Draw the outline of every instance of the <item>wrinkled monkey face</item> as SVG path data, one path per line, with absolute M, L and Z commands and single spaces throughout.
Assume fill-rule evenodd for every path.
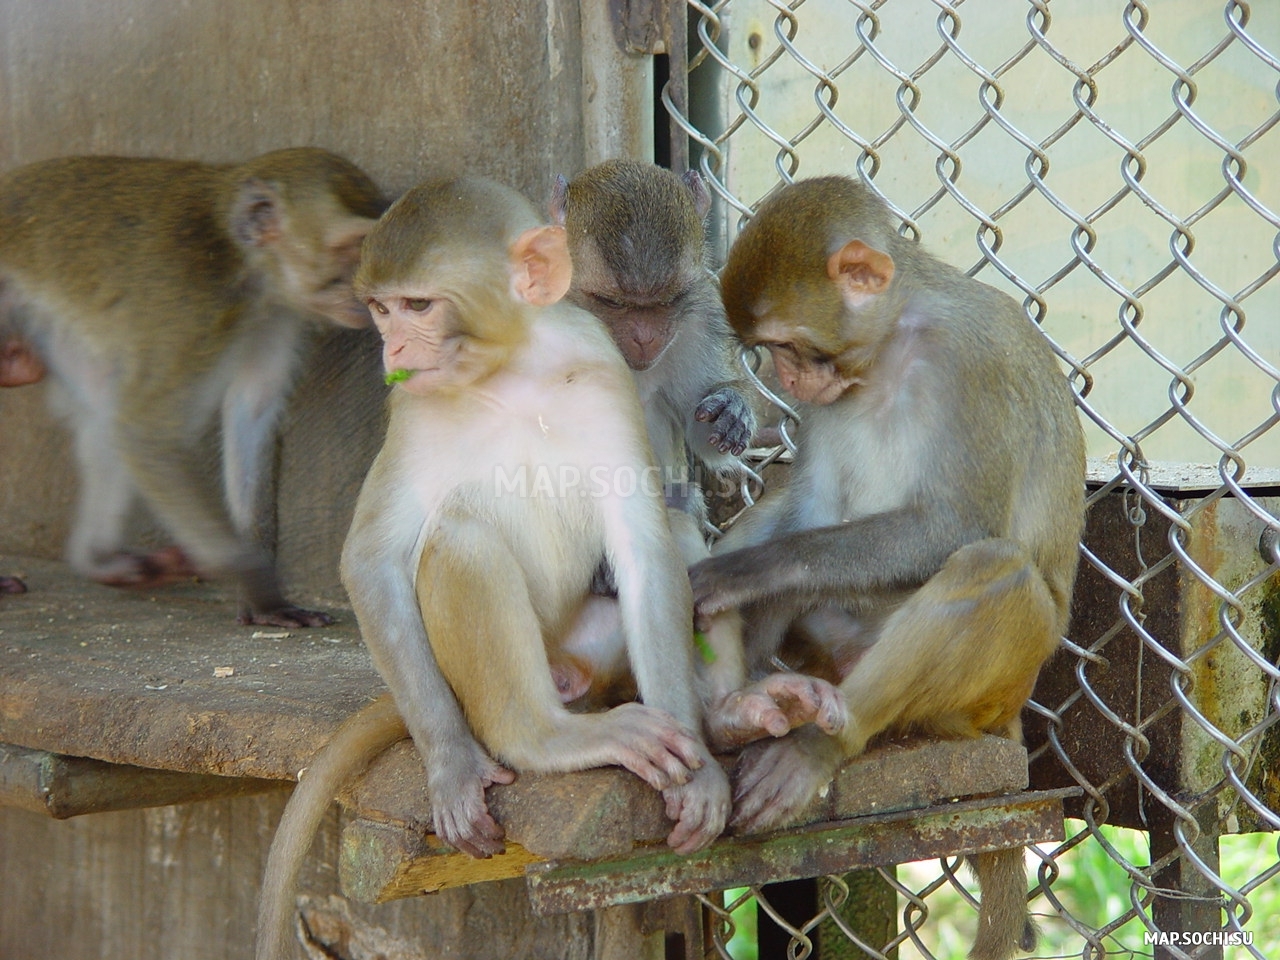
M 453 318 L 455 308 L 449 301 L 439 298 L 391 295 L 381 298 L 367 298 L 368 311 L 383 339 L 383 365 L 390 378 L 411 393 L 426 395 L 460 378 L 459 355 L 465 340 Z
M 823 406 L 836 401 L 860 381 L 841 373 L 834 359 L 792 343 L 764 343 L 770 352 L 778 378 L 784 390 L 800 401 Z

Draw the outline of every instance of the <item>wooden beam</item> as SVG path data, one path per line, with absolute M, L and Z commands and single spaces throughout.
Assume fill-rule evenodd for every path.
M 0 743 L 0 805 L 15 807 L 61 819 L 93 813 L 160 806 L 288 789 L 291 785 L 282 781 L 172 772 L 66 756 Z

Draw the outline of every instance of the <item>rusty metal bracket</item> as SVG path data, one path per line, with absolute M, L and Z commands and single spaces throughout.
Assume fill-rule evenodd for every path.
M 623 52 L 634 55 L 661 55 L 669 52 L 669 31 L 671 4 L 670 0 L 609 0 L 609 7 L 616 42 Z M 684 7 L 684 0 L 679 5 Z

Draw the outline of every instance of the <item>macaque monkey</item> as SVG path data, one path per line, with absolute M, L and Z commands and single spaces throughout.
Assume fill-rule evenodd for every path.
M 673 533 L 687 565 L 707 556 L 703 530 L 705 507 L 701 490 L 690 475 L 689 453 L 715 472 L 732 472 L 740 466 L 737 458 L 751 441 L 757 419 L 733 367 L 738 348 L 727 325 L 716 282 L 705 263 L 704 221 L 712 199 L 696 170 L 681 176 L 650 163 L 618 159 L 592 166 L 571 181 L 558 177 L 550 204 L 552 219 L 564 225 L 574 270 L 568 299 L 597 317 L 605 325 L 633 373 L 641 399 L 648 436 L 662 474 Z M 618 658 L 601 649 L 581 649 L 573 661 L 556 663 L 556 678 L 566 699 L 616 683 Z M 726 624 L 707 631 L 708 663 L 703 671 L 708 700 L 728 694 L 732 678 L 742 673 L 740 637 Z M 596 592 L 611 593 L 607 567 L 597 581 Z
M 366 326 L 368 313 L 349 288 L 362 239 L 384 206 L 373 183 L 355 166 L 323 149 L 299 148 L 271 152 L 236 167 L 160 159 L 76 157 L 37 162 L 0 177 L 0 385 L 14 386 L 49 375 L 56 388 L 54 402 L 72 430 L 81 486 L 68 552 L 72 568 L 100 583 L 150 587 L 194 572 L 232 575 L 239 584 L 241 622 L 296 627 L 329 623 L 328 616 L 294 607 L 281 594 L 272 560 L 251 534 L 275 424 L 298 365 L 301 341 L 310 320 L 322 319 L 346 327 Z M 122 549 L 125 519 L 138 494 L 178 544 L 147 556 Z M 208 477 L 200 443 L 215 417 L 221 422 L 222 490 Z
M 1083 524 L 1084 442 L 1070 391 L 1048 343 L 1011 298 L 937 260 L 897 233 L 887 207 L 857 182 L 832 176 L 786 186 L 762 206 L 734 242 L 721 281 L 729 321 L 746 345 L 768 349 L 783 388 L 803 404 L 797 458 L 786 486 L 770 490 L 690 573 L 699 616 L 742 611 L 748 665 L 760 671 L 788 636 L 827 647 L 838 667 L 849 720 L 835 737 L 811 725 L 745 748 L 736 773 L 734 827 L 752 830 L 787 822 L 829 781 L 840 762 L 863 751 L 869 739 L 882 731 L 912 729 L 949 737 L 973 737 L 988 731 L 1021 740 L 1020 712 L 1043 662 L 1053 653 L 1066 626 Z M 998 960 L 1035 942 L 1027 917 L 1022 849 L 977 856 L 983 899 L 974 959 Z
M 502 833 L 485 806 L 484 789 L 521 771 L 557 773 L 616 763 L 662 792 L 673 827 L 667 843 L 681 853 L 703 848 L 720 833 L 731 806 L 727 778 L 700 738 L 703 711 L 694 686 L 692 611 L 687 574 L 673 542 L 632 377 L 605 331 L 590 315 L 565 301 L 572 268 L 562 227 L 545 226 L 524 198 L 487 180 L 463 179 L 420 185 L 396 202 L 367 237 L 355 283 L 384 339 L 383 360 L 394 388 L 385 443 L 365 480 L 342 556 L 341 573 L 367 646 L 395 701 L 366 708 L 329 743 L 300 783 L 306 802 L 291 801 L 269 857 L 259 924 L 258 960 L 274 957 L 288 925 L 299 861 L 316 823 L 339 784 L 407 728 L 424 758 L 437 835 L 457 847 L 480 857 L 501 850 Z M 563 706 L 548 663 L 583 612 L 601 555 L 614 569 L 628 657 L 642 701 L 599 713 L 573 713 Z
M 558 177 L 551 201 L 552 218 L 565 226 L 574 273 L 568 298 L 603 322 L 636 378 L 656 462 L 678 480 L 686 478 L 687 450 L 714 470 L 731 468 L 751 441 L 756 418 L 733 366 L 737 347 L 727 326 L 716 283 L 705 262 L 704 220 L 712 199 L 696 170 L 681 177 L 653 164 L 621 159 L 597 164 L 570 181 Z

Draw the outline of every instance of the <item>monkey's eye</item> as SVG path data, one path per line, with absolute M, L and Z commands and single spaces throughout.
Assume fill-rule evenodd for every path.
M 390 311 L 388 307 L 380 301 L 375 298 L 369 298 L 366 302 L 369 308 L 380 315 L 385 316 L 389 315 Z
M 433 300 L 425 298 L 406 298 L 402 300 L 403 308 L 412 312 L 417 313 L 427 312 L 433 304 Z
M 597 294 L 592 295 L 594 300 L 603 306 L 610 309 L 623 309 L 626 305 L 621 301 L 608 297 Z

